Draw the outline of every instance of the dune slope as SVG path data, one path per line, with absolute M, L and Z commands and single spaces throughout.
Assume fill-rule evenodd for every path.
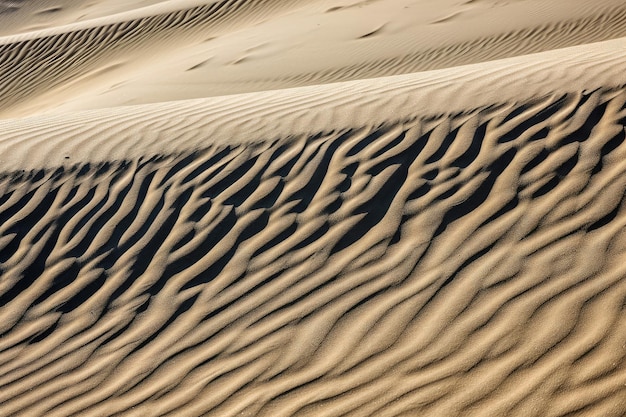
M 0 118 L 22 117 L 43 112 L 56 113 L 86 109 L 161 102 L 320 84 L 409 73 L 475 63 L 609 40 L 626 36 L 626 6 L 622 0 L 603 0 L 590 3 L 586 0 L 537 0 L 511 1 L 401 0 L 369 1 L 341 0 L 180 0 L 156 2 L 69 2 L 59 5 L 59 11 L 45 14 L 44 26 L 15 28 L 13 33 L 0 38 Z M 0 17 L 0 23 L 39 21 L 41 12 L 24 2 L 19 10 Z
M 226 145 L 152 157 L 5 173 L 2 177 L 2 311 L 1 398 L 3 415 L 240 415 L 566 415 L 577 410 L 598 416 L 625 409 L 624 338 L 624 224 L 626 90 L 611 89 L 582 94 L 551 95 L 540 100 L 439 118 L 344 130 L 245 145 Z
M 292 78 L 280 70 L 276 84 L 261 82 L 254 72 L 234 72 L 227 96 L 211 97 L 211 89 L 182 88 L 179 95 L 139 82 L 124 91 L 153 91 L 129 107 L 114 95 L 98 100 L 107 83 L 154 69 L 155 78 L 176 74 L 166 62 L 196 55 L 184 43 L 211 34 L 234 48 L 245 34 L 272 33 L 268 26 L 340 14 L 356 18 L 385 2 L 226 1 L 205 2 L 59 2 L 59 15 L 43 24 L 34 5 L 15 1 L 3 18 L 12 32 L 0 41 L 0 243 L 0 416 L 439 416 L 623 416 L 626 412 L 626 164 L 626 54 L 622 5 L 607 0 L 594 9 L 574 0 L 566 14 L 556 2 L 543 8 L 544 29 L 516 28 L 483 36 L 470 30 L 464 37 L 474 46 L 454 58 L 439 39 L 427 41 L 442 48 L 430 61 L 396 54 L 397 61 L 384 61 L 375 45 L 400 46 L 417 31 L 391 37 L 396 19 L 365 35 L 374 54 L 365 61 L 349 56 L 351 70 L 334 60 L 328 73 L 321 66 Z M 507 15 L 543 4 L 534 0 L 512 2 L 478 1 L 441 3 L 452 15 L 424 2 L 422 19 L 433 24 L 478 25 L 491 13 Z M 110 67 L 122 56 L 133 57 L 137 66 Z M 339 56 L 346 46 L 337 39 L 332 50 Z M 390 9 L 414 3 L 389 0 Z M 472 10 L 482 10 L 486 16 L 471 18 Z

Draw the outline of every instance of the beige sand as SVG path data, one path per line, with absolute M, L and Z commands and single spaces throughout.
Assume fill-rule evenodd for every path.
M 0 117 L 16 117 L 42 112 L 66 112 L 82 109 L 160 102 L 377 77 L 474 63 L 617 38 L 626 35 L 626 4 L 621 0 L 594 1 L 591 5 L 589 0 L 520 0 L 516 1 L 402 0 L 367 1 L 349 0 L 216 0 L 124 1 L 98 0 L 87 2 L 70 1 L 54 2 L 58 10 L 49 13 L 52 2 L 3 0 L 10 3 L 23 3 L 23 8 L 0 15 L 0 28 L 6 27 L 14 31 L 0 38 L 0 78 L 3 82 L 0 91 Z
M 626 414 L 626 25 L 626 6 L 621 1 L 453 0 L 317 1 L 33 1 L 0 1 L 0 365 L 0 416 L 622 416 Z

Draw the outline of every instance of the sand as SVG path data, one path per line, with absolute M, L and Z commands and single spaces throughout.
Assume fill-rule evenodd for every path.
M 622 1 L 454 0 L 247 0 L 45 1 L 0 0 L 0 416 L 521 416 L 626 416 L 626 104 L 626 6 Z

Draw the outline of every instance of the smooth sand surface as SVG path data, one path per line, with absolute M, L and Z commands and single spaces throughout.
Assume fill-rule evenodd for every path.
M 626 416 L 626 5 L 622 1 L 470 0 L 248 0 L 44 1 L 0 0 L 0 416 L 373 416 Z

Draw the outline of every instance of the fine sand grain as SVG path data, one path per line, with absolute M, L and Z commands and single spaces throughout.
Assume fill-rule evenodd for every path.
M 0 416 L 334 416 L 537 417 L 626 415 L 626 8 L 622 1 L 374 0 L 38 1 L 0 0 Z

